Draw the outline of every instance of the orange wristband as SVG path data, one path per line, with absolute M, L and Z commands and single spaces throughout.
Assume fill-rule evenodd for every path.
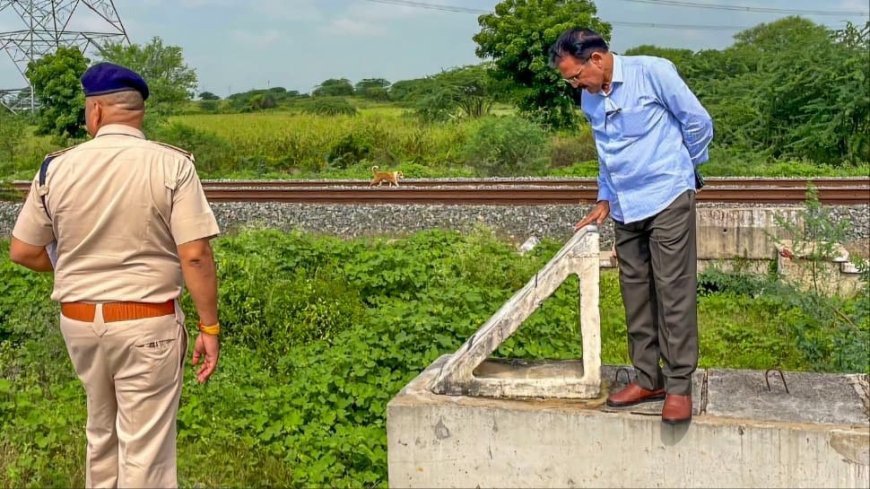
M 216 323 L 213 325 L 206 326 L 200 321 L 198 324 L 198 330 L 203 333 L 216 336 L 220 334 L 220 324 Z

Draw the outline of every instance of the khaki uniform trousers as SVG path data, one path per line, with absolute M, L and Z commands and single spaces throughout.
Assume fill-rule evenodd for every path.
M 148 488 L 177 487 L 176 458 L 176 420 L 183 378 L 183 365 L 187 347 L 187 333 L 184 327 L 184 316 L 176 302 L 176 315 L 107 323 L 103 322 L 102 307 L 97 305 L 94 323 L 78 321 L 61 316 L 60 325 L 72 363 L 87 392 L 87 423 L 86 486 L 99 488 L 130 487 Z
M 626 314 L 630 356 L 637 371 L 638 384 L 648 390 L 664 388 L 668 394 L 690 395 L 692 391 L 692 375 L 698 365 L 697 286 L 696 214 L 694 191 L 689 190 L 679 196 L 665 209 L 656 215 L 638 222 L 626 224 L 615 221 L 615 240 L 619 266 L 621 290 Z

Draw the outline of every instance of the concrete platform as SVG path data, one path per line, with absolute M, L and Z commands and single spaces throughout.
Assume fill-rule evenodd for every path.
M 836 375 L 784 372 L 788 393 L 777 372 L 769 374 L 769 391 L 764 372 L 712 369 L 697 371 L 695 378 L 695 415 L 690 424 L 673 427 L 660 422 L 661 402 L 623 410 L 607 409 L 603 402 L 608 390 L 626 382 L 631 371 L 620 367 L 602 366 L 603 389 L 600 398 L 588 400 L 514 400 L 432 394 L 428 387 L 449 356 L 443 356 L 409 384 L 389 403 L 387 419 L 390 487 L 870 487 L 870 424 L 868 420 L 867 379 L 865 375 Z M 537 377 L 569 372 L 582 376 L 582 363 L 559 362 L 558 366 L 539 362 L 487 361 L 476 369 L 475 375 Z

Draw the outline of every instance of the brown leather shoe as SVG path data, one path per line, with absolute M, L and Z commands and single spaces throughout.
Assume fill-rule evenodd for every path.
M 667 394 L 662 411 L 662 422 L 669 424 L 677 424 L 690 421 L 692 417 L 692 402 L 691 395 L 683 395 Z
M 631 383 L 621 390 L 608 396 L 606 404 L 611 407 L 625 407 L 647 402 L 659 401 L 665 398 L 665 393 L 664 389 L 648 390 L 641 387 L 635 383 Z

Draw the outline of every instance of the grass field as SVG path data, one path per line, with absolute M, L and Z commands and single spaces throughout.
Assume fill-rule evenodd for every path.
M 541 133 L 513 115 L 510 107 L 496 107 L 497 116 L 476 120 L 463 119 L 445 123 L 422 124 L 408 109 L 395 105 L 355 101 L 359 106 L 357 115 L 319 115 L 299 109 L 248 113 L 212 114 L 195 111 L 161 121 L 149 120 L 147 125 L 149 137 L 185 148 L 195 154 L 202 178 L 368 178 L 370 166 L 402 170 L 409 178 L 458 177 L 505 174 L 593 177 L 598 173 L 596 150 L 588 128 L 569 133 Z M 748 154 L 717 146 L 714 139 L 709 162 L 701 168 L 705 176 L 867 176 L 870 172 L 870 163 L 834 167 L 796 160 L 773 160 L 762 154 Z M 0 152 L 0 179 L 31 179 L 44 155 L 78 141 L 67 141 L 45 136 L 34 136 L 30 127 L 12 151 Z

